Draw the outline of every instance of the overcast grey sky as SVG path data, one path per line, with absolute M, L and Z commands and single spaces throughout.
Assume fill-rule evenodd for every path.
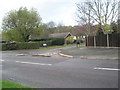
M 21 6 L 23 7 L 27 7 L 28 9 L 35 8 L 36 8 L 40 15 L 42 19 L 42 22 L 45 23 L 49 22 L 50 21 L 54 21 L 56 24 L 61 23 L 67 26 L 69 25 L 73 25 L 72 26 L 77 24 L 75 20 L 76 18 L 74 17 L 76 17 L 75 13 L 76 11 L 76 7 L 75 3 L 77 3 L 81 0 L 1 0 L 0 5 L 0 25 L 1 27 L 2 19 L 9 11 L 14 10 L 18 10 Z

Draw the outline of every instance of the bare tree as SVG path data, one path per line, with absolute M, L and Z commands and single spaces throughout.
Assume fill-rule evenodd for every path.
M 52 21 L 51 21 L 47 23 L 47 27 L 50 28 L 54 28 L 56 25 L 56 23 Z
M 78 11 L 77 15 L 79 20 L 78 19 L 78 23 L 80 21 L 84 21 L 84 22 L 89 24 L 89 26 L 90 26 L 90 22 L 91 23 L 93 24 L 94 21 L 96 23 L 94 24 L 99 24 L 99 26 L 100 26 L 98 31 L 100 32 L 104 32 L 105 34 L 105 30 L 106 31 L 104 27 L 106 27 L 106 25 L 113 23 L 111 22 L 115 22 L 117 21 L 118 13 L 118 4 L 117 0 L 91 0 L 91 2 L 90 2 L 87 0 L 84 2 L 82 2 L 78 4 L 76 4 L 78 9 L 77 11 Z M 106 33 L 107 35 L 107 45 L 109 48 L 109 41 L 108 34 L 110 33 Z M 86 30 L 90 30 L 90 28 L 90 27 L 87 27 L 88 29 Z
M 101 26 L 104 25 L 109 24 L 113 22 L 113 21 L 117 21 L 118 9 L 118 4 L 117 0 L 91 0 L 91 2 L 90 2 L 87 0 L 84 2 L 82 2 L 78 4 L 76 4 L 77 6 L 77 11 L 78 11 L 77 15 L 79 20 L 77 21 L 81 21 L 81 20 L 87 23 L 88 21 L 88 23 L 92 23 L 95 22 L 95 24 L 99 24 L 101 29 L 104 33 L 104 28 Z

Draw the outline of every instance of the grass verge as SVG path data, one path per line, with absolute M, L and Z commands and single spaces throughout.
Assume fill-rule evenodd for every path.
M 52 46 L 40 48 L 40 50 L 47 50 L 52 49 L 65 47 L 74 46 L 76 44 L 71 44 L 69 45 L 64 45 L 56 46 Z
M 4 88 L 20 88 L 18 89 L 22 90 L 23 87 L 25 90 L 36 90 L 37 89 L 33 89 L 30 87 L 26 86 L 13 82 L 5 80 L 0 80 L 0 89 L 4 90 L 8 90 Z M 26 88 L 27 89 L 25 89 L 25 88 Z

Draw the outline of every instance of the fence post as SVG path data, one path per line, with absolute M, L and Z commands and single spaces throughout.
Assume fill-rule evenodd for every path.
M 87 37 L 87 47 L 89 45 L 88 42 L 88 34 Z
M 107 34 L 107 47 L 109 47 L 109 34 Z
M 94 35 L 94 47 L 96 47 L 96 37 Z

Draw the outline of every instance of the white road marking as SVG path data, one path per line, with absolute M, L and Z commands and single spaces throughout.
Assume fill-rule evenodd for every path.
M 27 56 L 27 54 L 18 54 L 15 56 Z
M 107 70 L 116 71 L 120 71 L 120 69 L 110 68 L 102 68 L 96 67 L 93 69 L 98 70 Z
M 0 59 L 0 61 L 6 61 L 1 59 Z
M 52 64 L 38 63 L 28 62 L 27 62 L 15 61 L 17 62 L 25 64 L 33 64 L 40 65 L 44 65 L 51 66 Z

